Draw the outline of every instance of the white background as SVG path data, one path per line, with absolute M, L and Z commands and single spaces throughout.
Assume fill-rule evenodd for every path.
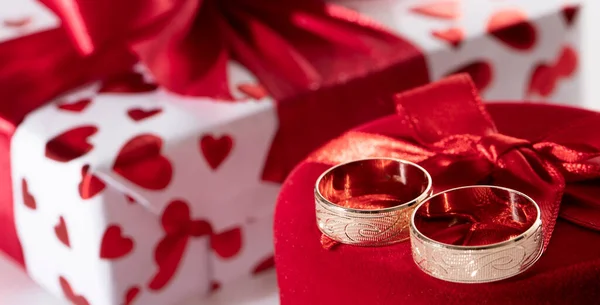
M 600 0 L 587 0 L 583 16 L 584 20 L 583 58 L 584 88 L 585 106 L 592 109 L 600 110 L 600 33 L 596 31 L 600 28 Z M 30 280 L 22 270 L 0 254 L 0 305 L 67 305 L 68 303 L 47 293 Z M 275 305 L 279 303 L 278 299 L 274 271 L 250 282 L 229 287 L 214 295 L 208 300 L 193 299 L 181 305 L 219 305 L 228 304 L 251 305 Z

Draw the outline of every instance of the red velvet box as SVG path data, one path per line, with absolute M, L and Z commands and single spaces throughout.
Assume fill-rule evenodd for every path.
M 285 182 L 277 203 L 275 222 L 275 255 L 282 305 L 307 304 L 371 304 L 376 305 L 411 304 L 596 304 L 600 295 L 598 285 L 600 277 L 600 204 L 598 200 L 600 171 L 594 158 L 600 151 L 600 139 L 594 127 L 600 124 L 600 114 L 582 109 L 541 104 L 490 103 L 485 107 L 499 132 L 507 136 L 529 140 L 538 149 L 552 139 L 562 139 L 558 143 L 590 153 L 582 166 L 590 166 L 593 170 L 576 179 L 566 173 L 567 184 L 565 196 L 562 190 L 557 190 L 555 196 L 562 196 L 561 211 L 546 251 L 534 266 L 519 276 L 498 282 L 483 284 L 460 284 L 441 281 L 422 272 L 412 260 L 410 241 L 382 247 L 361 247 L 341 245 L 328 249 L 321 244 L 321 234 L 316 224 L 315 215 L 314 187 L 317 177 L 333 164 L 363 157 L 414 157 L 390 146 L 372 146 L 380 139 L 394 139 L 398 141 L 417 138 L 409 125 L 419 129 L 421 125 L 455 126 L 449 134 L 476 123 L 480 115 L 467 122 L 459 122 L 454 118 L 479 107 L 477 99 L 462 101 L 454 87 L 431 89 L 431 86 L 404 94 L 398 100 L 401 109 L 406 101 L 403 96 L 417 95 L 433 89 L 437 92 L 420 96 L 416 107 L 430 114 L 421 116 L 410 123 L 411 117 L 392 115 L 364 125 L 327 144 L 298 166 Z M 535 194 L 536 187 L 515 179 L 503 180 L 497 173 L 503 165 L 500 160 L 490 171 L 485 181 L 513 187 L 532 194 L 542 208 L 542 217 L 548 225 L 553 222 L 547 203 L 554 200 L 540 199 L 554 192 Z M 443 180 L 443 173 L 432 173 L 434 185 L 453 186 L 476 184 L 482 180 L 473 180 L 472 172 L 459 170 L 448 176 L 452 181 Z M 448 99 L 464 108 L 442 107 L 431 107 L 430 99 Z M 432 166 L 425 161 L 421 164 L 430 171 Z M 452 165 L 443 171 L 451 171 Z

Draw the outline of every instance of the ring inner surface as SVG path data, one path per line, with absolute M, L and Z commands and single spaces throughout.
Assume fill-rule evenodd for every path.
M 369 159 L 356 161 L 334 168 L 323 177 L 319 183 L 318 190 L 325 199 L 337 205 L 355 209 L 368 210 L 388 208 L 404 204 L 419 197 L 427 189 L 429 181 L 425 173 L 419 168 L 409 164 L 387 159 Z
M 414 224 L 422 234 L 438 242 L 451 245 L 466 246 L 480 246 L 489 245 L 513 239 L 531 228 L 538 216 L 536 207 L 530 200 L 518 193 L 503 189 L 482 186 L 478 187 L 460 189 L 437 195 L 429 199 L 420 206 L 415 214 Z

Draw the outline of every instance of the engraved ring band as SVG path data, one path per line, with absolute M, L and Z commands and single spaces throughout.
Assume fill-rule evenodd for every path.
M 535 201 L 523 193 L 511 189 L 495 186 L 477 185 L 452 189 L 436 194 L 419 204 L 415 209 L 410 222 L 410 234 L 412 253 L 415 263 L 427 274 L 446 281 L 462 283 L 481 283 L 497 281 L 517 275 L 532 266 L 540 258 L 543 248 L 542 225 L 539 207 Z
M 432 189 L 432 180 L 428 172 L 417 164 L 403 160 L 391 158 L 372 158 L 352 161 L 335 166 L 324 172 L 317 180 L 314 192 L 315 198 L 317 223 L 320 230 L 324 235 L 338 242 L 358 246 L 383 246 L 403 241 L 409 238 L 409 224 L 412 213 L 415 207 L 431 195 Z

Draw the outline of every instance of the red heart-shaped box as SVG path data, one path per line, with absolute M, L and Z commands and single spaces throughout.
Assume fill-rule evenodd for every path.
M 392 246 L 367 248 L 342 245 L 332 250 L 324 250 L 320 243 L 320 233 L 316 224 L 313 191 L 316 178 L 327 169 L 326 165 L 304 161 L 294 170 L 285 183 L 278 199 L 275 220 L 275 230 L 276 264 L 282 305 L 331 304 L 351 305 L 446 304 L 596 304 L 600 298 L 600 233 L 580 227 L 559 219 L 547 250 L 539 261 L 528 271 L 514 278 L 489 284 L 460 284 L 441 281 L 423 273 L 413 261 L 409 242 L 403 242 Z M 584 117 L 597 114 L 590 111 L 566 107 L 540 104 L 488 104 L 487 108 L 502 134 L 532 140 L 541 137 L 551 130 Z M 390 116 L 359 127 L 361 131 L 390 135 L 402 124 L 400 116 Z

